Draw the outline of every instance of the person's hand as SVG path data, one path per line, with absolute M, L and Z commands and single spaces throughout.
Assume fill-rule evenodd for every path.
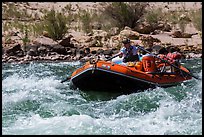
M 123 55 L 123 53 L 120 53 L 119 56 L 121 59 Z

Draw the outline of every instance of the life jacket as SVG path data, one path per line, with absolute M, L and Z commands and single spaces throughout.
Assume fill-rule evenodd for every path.
M 179 52 L 174 52 L 173 54 L 173 58 L 176 59 L 180 60 L 182 56 L 181 55 Z
M 174 53 L 169 53 L 168 52 L 167 57 L 171 63 L 173 63 L 177 60 L 180 60 L 181 58 L 181 54 L 178 52 L 172 52 Z
M 162 59 L 165 59 L 167 57 L 163 54 L 159 54 L 158 56 Z
M 178 52 L 174 52 L 172 53 L 168 53 L 167 56 L 168 58 L 176 60 L 174 59 L 181 59 L 181 54 Z
M 157 70 L 154 56 L 150 55 L 146 55 L 148 56 L 143 56 L 142 60 L 142 64 L 145 72 L 155 72 Z
M 158 57 L 164 60 L 168 60 L 167 56 L 163 54 L 159 54 Z M 160 59 L 160 61 L 161 61 L 161 60 Z

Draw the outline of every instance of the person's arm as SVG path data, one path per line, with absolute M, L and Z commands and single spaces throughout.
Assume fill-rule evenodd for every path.
M 135 46 L 137 50 L 137 54 L 140 54 L 140 50 L 142 52 L 144 51 L 137 47 L 140 47 L 144 49 L 144 47 L 137 44 L 136 46 L 135 44 Z
M 121 52 L 118 53 L 118 54 L 121 59 L 123 57 L 123 53 Z
M 125 48 L 121 48 L 118 54 L 119 54 L 119 57 L 122 58 L 125 53 Z

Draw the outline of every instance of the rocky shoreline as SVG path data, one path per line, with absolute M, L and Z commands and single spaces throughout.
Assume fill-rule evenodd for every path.
M 81 32 L 74 29 L 70 28 L 66 34 L 62 39 L 58 40 L 54 40 L 48 36 L 48 32 L 44 31 L 43 30 L 43 34 L 37 36 L 30 35 L 28 36 L 24 33 L 18 29 L 14 28 L 10 28 L 7 30 L 2 30 L 2 63 L 16 63 L 43 62 L 69 62 L 76 61 L 85 62 L 99 57 L 102 60 L 106 59 L 112 56 L 118 52 L 122 46 L 121 40 L 125 37 L 130 38 L 133 45 L 137 45 L 137 44 L 146 48 L 153 47 L 153 53 L 157 53 L 160 48 L 163 47 L 169 48 L 170 47 L 175 47 L 177 51 L 181 53 L 183 58 L 202 58 L 202 31 L 201 33 L 193 27 L 192 23 L 188 24 L 185 29 L 185 32 L 175 28 L 173 25 L 163 21 L 158 22 L 156 25 L 152 25 L 144 21 L 140 21 L 135 28 L 125 27 L 121 30 L 117 27 L 112 27 L 108 30 L 102 30 L 100 22 L 97 24 L 92 24 L 90 33 Z M 47 3 L 14 3 L 3 3 L 3 7 L 8 11 L 12 11 L 12 8 L 9 8 L 9 5 L 19 8 L 37 12 L 33 22 L 38 21 L 37 14 L 41 10 L 46 8 Z M 12 22 L 16 18 L 10 19 L 10 15 L 7 20 L 7 12 L 5 12 L 5 17 L 2 21 L 4 25 Z M 78 11 L 81 5 L 81 9 L 84 5 L 83 1 L 82 3 L 77 3 L 77 6 L 70 8 L 74 11 Z M 68 3 L 53 3 L 49 2 L 50 6 L 53 5 L 58 6 L 59 9 L 66 5 Z M 178 17 L 180 20 L 184 20 L 188 19 L 187 16 L 182 15 Z M 97 8 L 96 3 L 85 3 L 91 5 L 85 5 L 91 8 L 94 4 Z M 29 38 L 29 41 L 25 41 L 25 38 Z M 40 10 L 39 5 L 43 6 Z M 171 7 L 168 12 L 171 12 Z M 98 6 L 101 7 L 100 3 Z M 160 3 L 165 5 L 165 3 Z M 72 5 L 76 3 L 71 3 Z
M 121 40 L 123 36 L 130 37 L 138 37 L 137 41 L 136 39 L 131 39 L 133 45 L 138 44 L 147 48 L 151 46 L 156 54 L 161 47 L 175 47 L 183 56 L 183 58 L 202 58 L 202 44 L 200 47 L 196 45 L 192 45 L 188 46 L 182 44 L 180 45 L 167 44 L 163 43 L 161 39 L 154 38 L 156 35 L 149 36 L 151 35 L 143 35 L 127 27 L 117 35 L 111 36 L 108 40 L 107 32 L 100 30 L 95 30 L 95 34 L 77 36 L 77 37 L 70 33 L 70 34 L 63 39 L 59 41 L 55 41 L 50 38 L 43 36 L 37 38 L 27 45 L 22 46 L 24 45 L 19 42 L 16 35 L 13 36 L 13 43 L 8 44 L 2 43 L 9 46 L 4 46 L 2 49 L 2 63 L 28 63 L 32 61 L 43 62 L 57 62 L 64 61 L 68 62 L 77 61 L 85 62 L 97 57 L 103 60 L 110 57 L 118 52 L 121 46 Z M 178 38 L 173 38 L 176 39 Z

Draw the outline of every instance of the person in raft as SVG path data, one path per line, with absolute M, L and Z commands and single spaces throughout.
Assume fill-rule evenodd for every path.
M 131 44 L 131 43 L 129 38 L 126 38 L 122 40 L 122 42 L 124 45 L 120 50 L 118 54 L 116 55 L 118 55 L 120 59 L 119 59 L 120 61 L 122 57 L 122 63 L 132 62 L 139 61 L 138 52 L 138 48 L 136 46 L 132 45 Z M 115 62 L 118 62 L 118 58 L 117 57 L 114 61 L 114 59 L 111 61 Z

